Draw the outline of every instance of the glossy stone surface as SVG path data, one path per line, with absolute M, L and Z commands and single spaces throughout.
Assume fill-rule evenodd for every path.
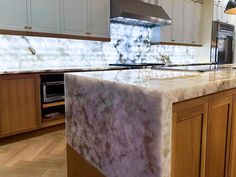
M 105 176 L 110 177 L 170 177 L 171 165 L 171 155 L 172 105 L 173 103 L 214 93 L 236 87 L 236 71 L 230 68 L 217 71 L 204 73 L 175 72 L 152 70 L 136 70 L 114 71 L 83 73 L 66 74 L 66 115 L 67 143 L 102 172 Z

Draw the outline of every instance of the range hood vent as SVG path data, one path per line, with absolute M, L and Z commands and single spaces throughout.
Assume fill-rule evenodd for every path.
M 163 8 L 157 5 L 147 3 L 139 1 L 140 0 L 111 0 L 111 22 L 119 23 L 138 26 L 151 27 L 155 27 L 159 26 L 170 25 L 171 24 L 171 20 L 170 18 L 164 10 Z

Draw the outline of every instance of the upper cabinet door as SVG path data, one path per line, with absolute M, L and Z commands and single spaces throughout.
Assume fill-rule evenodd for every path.
M 192 43 L 193 41 L 193 25 L 192 25 L 194 20 L 196 20 L 192 17 L 194 17 L 194 2 L 189 0 L 185 0 L 184 3 L 184 10 L 183 27 L 183 42 L 186 43 Z
M 172 40 L 173 42 L 177 42 L 179 43 L 183 42 L 183 15 L 184 5 L 184 1 L 182 0 L 173 0 L 173 5 L 172 22 Z
M 77 35 L 83 36 L 86 34 L 88 27 L 88 22 L 87 24 L 88 18 L 87 19 L 88 13 L 88 0 L 63 0 L 63 16 L 62 31 L 64 34 Z
M 193 26 L 194 29 L 193 30 L 194 34 L 193 37 L 193 43 L 200 44 L 202 44 L 202 5 L 200 4 L 195 3 L 194 7 L 194 11 Z
M 0 29 L 13 30 L 21 31 L 25 31 L 27 26 L 27 4 L 26 0 L 0 0 Z
M 99 37 L 110 38 L 110 0 L 89 0 L 89 11 L 88 15 L 89 19 L 89 28 L 87 32 L 88 32 L 87 34 L 92 36 Z
M 29 0 L 28 3 L 29 11 L 28 9 L 29 28 L 34 32 L 41 32 L 56 33 L 60 33 L 61 21 L 61 0 Z
M 172 35 L 171 30 L 172 30 L 172 26 L 170 25 L 166 26 L 161 27 L 161 42 L 170 42 L 172 38 L 171 39 Z M 162 8 L 164 9 L 171 19 L 172 19 L 172 0 L 163 0 L 161 4 Z

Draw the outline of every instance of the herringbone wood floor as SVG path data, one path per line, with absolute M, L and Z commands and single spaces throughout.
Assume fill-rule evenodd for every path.
M 0 177 L 66 177 L 66 143 L 65 138 L 64 131 L 58 131 L 52 133 L 46 134 L 38 137 L 27 139 L 22 141 L 0 146 Z

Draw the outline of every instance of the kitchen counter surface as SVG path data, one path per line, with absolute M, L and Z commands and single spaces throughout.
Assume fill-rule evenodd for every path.
M 112 67 L 106 66 L 108 67 L 77 67 L 63 68 L 59 68 L 41 69 L 36 68 L 26 69 L 8 69 L 6 70 L 0 69 L 0 75 L 7 75 L 22 74 L 26 74 L 43 73 L 52 73 L 75 72 L 80 72 L 93 71 L 97 71 L 114 70 L 119 70 L 126 69 L 123 67 Z
M 221 70 L 203 73 L 198 73 L 167 71 L 145 69 L 141 70 L 107 71 L 103 72 L 77 73 L 66 74 L 66 113 L 67 143 L 87 160 L 102 172 L 106 177 L 170 177 L 171 165 L 171 155 L 172 107 L 173 103 L 199 97 L 229 89 L 236 87 L 236 70 L 230 67 Z

